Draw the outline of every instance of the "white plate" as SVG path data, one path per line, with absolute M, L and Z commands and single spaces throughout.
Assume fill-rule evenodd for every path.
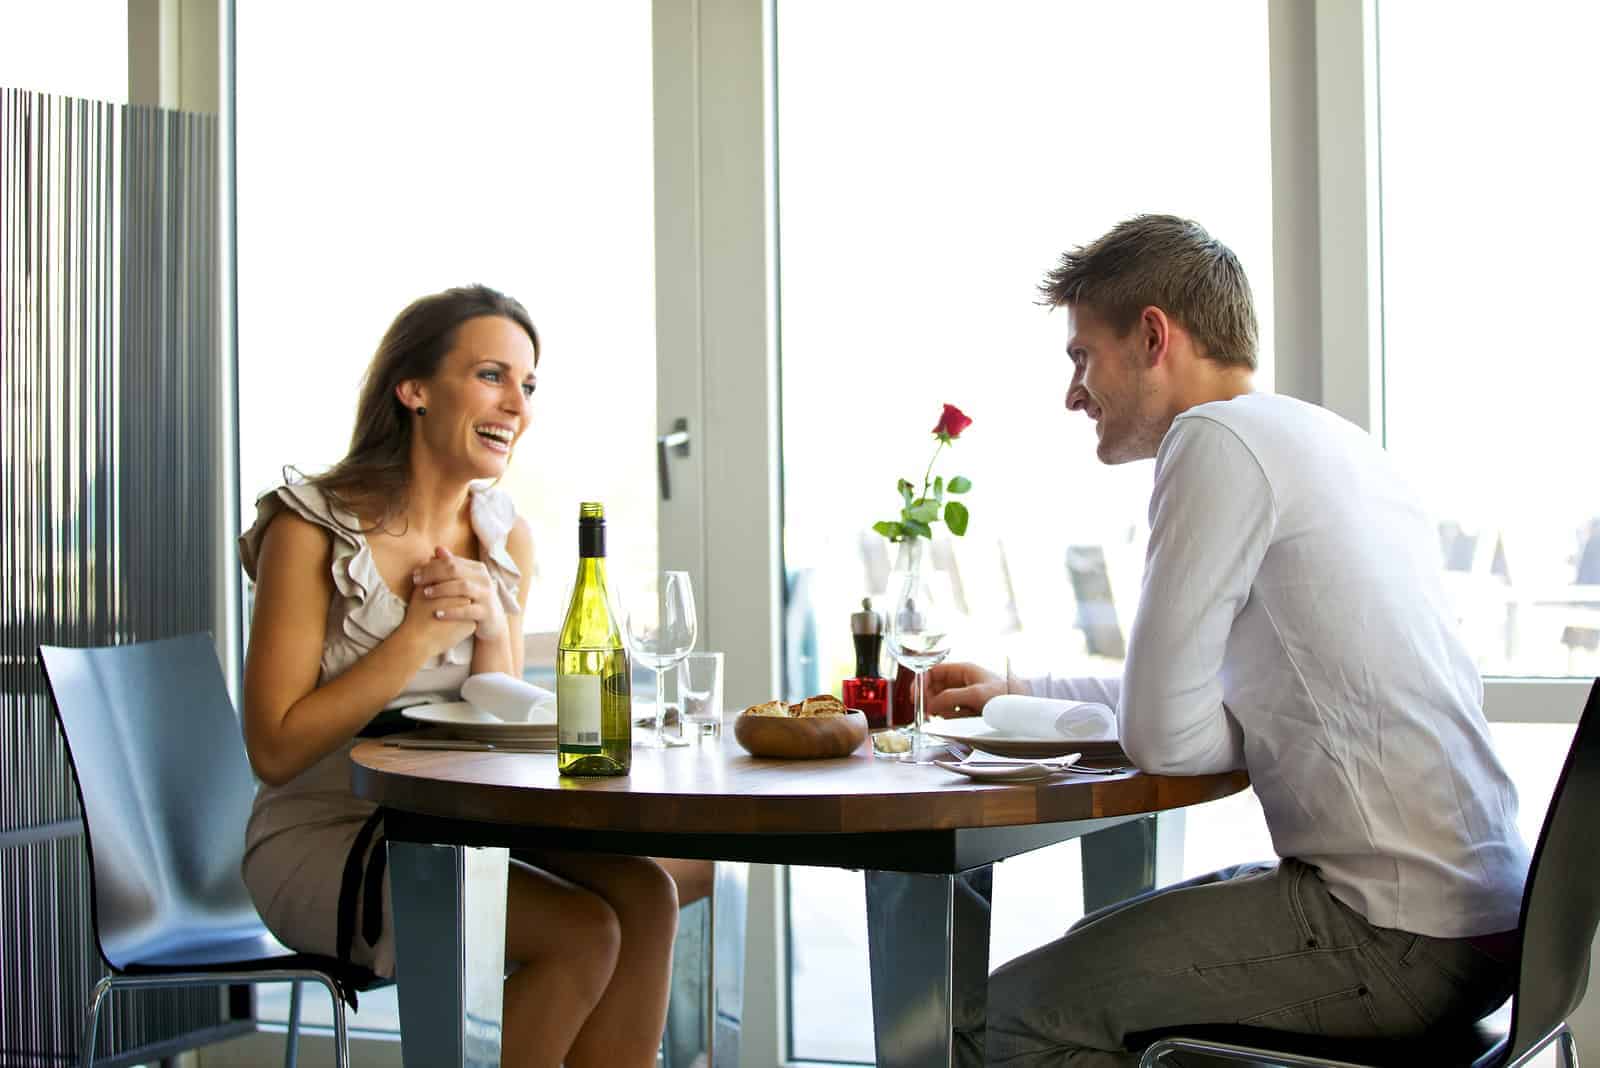
M 998 781 L 1021 782 L 1042 780 L 1071 770 L 1063 766 L 1048 766 L 1039 764 L 1021 763 L 1010 765 L 973 766 L 954 761 L 933 761 L 935 766 L 977 781 Z
M 534 741 L 553 740 L 556 735 L 556 723 L 535 724 L 506 722 L 465 702 L 423 704 L 407 707 L 401 711 L 404 716 L 425 725 L 446 728 L 455 736 L 486 741 Z
M 1078 752 L 1088 759 L 1110 758 L 1124 761 L 1126 757 L 1119 743 L 1113 740 L 1102 741 L 1002 734 L 978 717 L 930 720 L 925 727 L 926 733 L 932 736 L 963 742 L 979 750 L 999 756 L 1034 758 L 1057 756 Z

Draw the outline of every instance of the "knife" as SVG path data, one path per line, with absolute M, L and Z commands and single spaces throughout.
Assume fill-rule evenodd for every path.
M 556 747 L 552 745 L 547 746 L 507 743 L 494 743 L 483 741 L 459 739 L 415 739 L 398 738 L 384 740 L 384 746 L 408 749 L 479 751 L 526 753 L 556 753 Z

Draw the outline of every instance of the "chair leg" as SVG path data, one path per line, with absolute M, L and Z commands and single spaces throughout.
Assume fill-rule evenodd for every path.
M 1557 1040 L 1557 1047 L 1559 1051 L 1559 1060 L 1564 1068 L 1579 1068 L 1579 1062 L 1574 1038 L 1570 1029 L 1564 1026 Z
M 107 975 L 98 982 L 91 993 L 89 1005 L 87 1010 L 83 1042 L 80 1055 L 80 1064 L 85 1068 L 90 1068 L 93 1062 L 97 1035 L 98 1014 L 102 999 L 109 994 L 113 985 L 113 976 Z
M 296 980 L 291 983 L 290 1002 L 288 1012 L 285 1057 L 284 1062 L 285 1068 L 296 1068 L 298 1039 L 301 1005 L 302 986 L 301 981 Z
M 329 979 L 323 977 L 322 982 L 332 1000 L 335 1045 L 334 1054 L 335 1068 L 348 1068 L 349 1064 L 348 1037 L 345 1005 L 335 984 Z

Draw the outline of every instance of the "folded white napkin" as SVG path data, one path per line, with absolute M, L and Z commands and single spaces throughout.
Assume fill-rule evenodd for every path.
M 1007 694 L 992 698 L 985 704 L 982 715 L 984 722 L 1000 733 L 1025 737 L 1055 738 L 1078 741 L 1116 741 L 1118 737 L 1115 716 L 1112 710 L 1103 704 Z
M 550 691 L 527 683 L 502 672 L 490 672 L 470 676 L 462 686 L 461 697 L 476 709 L 510 723 L 539 724 L 554 724 L 556 720 L 556 695 Z

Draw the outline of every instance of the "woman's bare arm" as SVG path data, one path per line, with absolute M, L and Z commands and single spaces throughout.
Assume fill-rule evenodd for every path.
M 275 786 L 288 781 L 345 742 L 395 697 L 449 635 L 470 633 L 471 624 L 413 620 L 416 613 L 408 608 L 406 620 L 395 632 L 336 679 L 319 688 L 317 684 L 330 604 L 335 592 L 330 571 L 332 545 L 330 533 L 288 511 L 275 518 L 264 534 L 258 561 L 253 616 L 245 667 L 244 733 L 251 764 L 260 779 Z
M 514 522 L 507 541 L 507 548 L 522 575 L 519 591 L 519 604 L 517 613 L 506 613 L 506 632 L 497 639 L 475 641 L 472 665 L 473 674 L 500 671 L 520 679 L 524 668 L 523 619 L 529 595 L 533 570 L 533 546 L 531 529 L 519 515 Z M 493 594 L 498 597 L 497 588 Z

